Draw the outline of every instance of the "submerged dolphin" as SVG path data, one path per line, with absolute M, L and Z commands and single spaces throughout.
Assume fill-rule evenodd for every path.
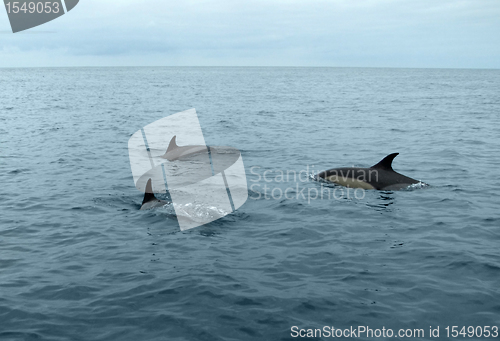
M 144 198 L 141 206 L 140 210 L 148 210 L 150 209 L 162 207 L 171 203 L 166 201 L 157 199 L 153 192 L 152 185 L 152 181 L 153 180 L 149 179 L 146 186 Z
M 208 153 L 207 146 L 203 145 L 198 145 L 178 146 L 176 142 L 176 135 L 171 140 L 168 147 L 166 153 L 160 157 L 166 159 L 169 161 L 173 161 L 181 158 L 190 156 L 196 154 L 202 153 L 203 152 Z
M 392 160 L 400 153 L 394 153 L 387 156 L 377 164 L 369 168 L 348 167 L 342 168 L 336 168 L 324 171 L 317 174 L 317 177 L 346 187 L 367 189 L 386 190 L 397 190 L 406 188 L 413 184 L 421 183 L 421 182 L 398 173 L 393 170 L 392 165 Z

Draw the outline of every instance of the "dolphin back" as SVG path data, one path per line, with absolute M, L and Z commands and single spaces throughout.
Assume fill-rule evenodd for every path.
M 413 184 L 419 183 L 420 181 L 410 178 L 395 171 L 392 167 L 392 163 L 394 159 L 400 153 L 392 153 L 370 168 L 358 168 L 354 167 L 346 168 L 336 168 L 325 171 L 318 174 L 317 177 L 348 187 L 382 190 L 397 190 L 406 188 Z
M 176 140 L 176 136 L 173 136 L 170 142 L 166 152 L 161 158 L 167 159 L 169 161 L 173 161 L 177 160 L 181 158 L 188 157 L 197 154 L 204 153 L 208 155 L 208 151 L 207 146 L 203 145 L 198 145 L 178 146 Z

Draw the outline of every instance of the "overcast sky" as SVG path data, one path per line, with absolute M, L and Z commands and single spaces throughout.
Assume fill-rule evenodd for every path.
M 35 66 L 192 66 L 324 66 L 500 68 L 500 0 L 175 0 L 81 0 L 77 7 L 62 17 L 30 30 L 13 34 L 5 10 L 0 10 L 0 67 Z

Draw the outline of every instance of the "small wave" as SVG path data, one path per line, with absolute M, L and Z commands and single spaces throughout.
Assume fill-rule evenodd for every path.
M 430 187 L 430 185 L 421 181 L 417 182 L 419 183 L 412 184 L 407 187 L 406 190 L 412 190 L 425 188 Z
M 16 175 L 17 174 L 28 172 L 31 170 L 28 169 L 16 169 L 14 170 L 9 172 L 8 174 Z
M 190 219 L 197 222 L 206 222 L 221 218 L 231 213 L 217 207 L 213 206 L 208 206 L 201 204 L 192 203 L 182 204 L 175 204 L 171 205 L 167 205 L 164 207 L 173 211 L 175 208 L 175 215 Z

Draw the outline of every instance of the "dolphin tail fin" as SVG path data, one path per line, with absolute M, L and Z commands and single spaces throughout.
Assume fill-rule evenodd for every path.
M 393 171 L 392 164 L 393 159 L 400 153 L 394 153 L 387 156 L 378 163 L 370 168 L 380 169 L 389 170 Z
M 142 204 L 143 205 L 148 202 L 155 200 L 158 200 L 155 196 L 153 192 L 152 185 L 152 180 L 151 177 L 148 181 L 146 186 L 144 198 Z

